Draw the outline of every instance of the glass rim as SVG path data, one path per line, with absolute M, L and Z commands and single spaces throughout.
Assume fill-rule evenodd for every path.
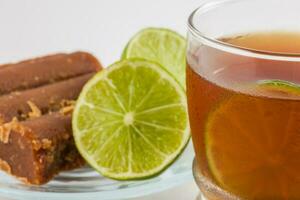
M 188 18 L 188 31 L 193 34 L 196 38 L 206 42 L 206 43 L 215 48 L 228 52 L 245 56 L 266 59 L 284 61 L 293 61 L 300 62 L 300 53 L 290 53 L 270 52 L 261 50 L 251 49 L 230 44 L 209 36 L 197 28 L 194 23 L 196 13 L 200 13 L 203 14 L 207 12 L 211 11 L 222 6 L 243 1 L 252 1 L 250 0 L 214 0 L 212 1 L 207 1 L 203 3 L 197 8 L 192 12 Z

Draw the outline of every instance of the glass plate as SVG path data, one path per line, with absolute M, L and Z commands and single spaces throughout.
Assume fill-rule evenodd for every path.
M 68 172 L 61 173 L 54 180 L 43 186 L 29 186 L 21 183 L 0 171 L 0 196 L 10 199 L 20 199 L 24 200 L 29 199 L 58 200 L 56 199 L 73 200 L 79 200 L 98 199 L 105 200 L 122 199 L 138 197 L 147 195 L 162 191 L 181 184 L 192 179 L 192 162 L 194 155 L 191 141 L 182 154 L 171 167 L 155 178 L 138 181 L 115 181 L 101 176 L 91 168 L 87 167 Z

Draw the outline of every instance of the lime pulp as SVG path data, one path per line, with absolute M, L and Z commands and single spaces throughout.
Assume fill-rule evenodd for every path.
M 175 160 L 185 147 L 189 139 L 189 126 L 187 110 L 186 96 L 184 90 L 180 85 L 172 76 L 156 63 L 140 59 L 131 59 L 121 61 L 100 72 L 91 79 L 84 87 L 77 101 L 73 115 L 72 123 L 74 136 L 77 147 L 80 153 L 91 166 L 105 176 L 116 179 L 121 180 L 139 179 L 154 176 L 162 171 Z
M 160 28 L 148 28 L 143 30 L 138 33 L 130 40 L 125 49 L 122 56 L 123 59 L 130 58 L 142 58 L 159 63 L 163 67 L 176 78 L 176 79 L 185 89 L 185 69 L 186 63 L 185 59 L 186 49 L 186 42 L 184 37 L 173 31 L 168 29 Z

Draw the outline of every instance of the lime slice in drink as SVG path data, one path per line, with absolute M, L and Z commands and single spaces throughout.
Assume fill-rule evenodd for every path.
M 300 96 L 300 86 L 294 83 L 286 81 L 280 80 L 263 80 L 258 82 L 258 88 L 261 90 L 271 92 L 275 94 L 283 95 L 288 96 Z
M 162 171 L 175 160 L 185 147 L 189 139 L 189 125 L 187 111 L 186 95 L 183 89 L 177 81 L 167 72 L 157 64 L 152 62 L 140 59 L 129 59 L 116 63 L 94 76 L 84 87 L 76 104 L 72 121 L 74 136 L 77 147 L 81 154 L 91 166 L 105 176 L 120 180 L 140 179 L 150 177 Z
M 255 97 L 248 95 L 237 93 L 224 100 L 217 105 L 208 116 L 204 134 L 205 140 L 204 140 L 208 165 L 212 175 L 217 183 L 225 190 L 238 196 L 242 199 L 299 199 L 299 192 L 300 182 L 295 180 L 293 177 L 297 177 L 300 166 L 300 162 L 294 162 L 294 160 L 299 160 L 300 150 L 300 143 L 299 134 L 300 126 L 299 122 L 300 116 L 300 106 L 298 101 L 293 101 L 273 98 L 273 99 L 259 96 Z M 300 86 L 290 82 L 279 80 L 263 80 L 252 86 L 265 92 L 279 93 L 281 97 L 285 97 L 289 94 L 295 96 L 299 99 L 300 93 Z
M 186 64 L 185 60 L 186 46 L 186 41 L 182 36 L 175 32 L 167 29 L 157 28 L 148 28 L 141 31 L 134 36 L 127 45 L 123 53 L 122 58 L 143 58 L 149 60 L 154 61 L 158 63 L 162 66 L 176 78 L 181 84 L 185 89 L 185 68 Z

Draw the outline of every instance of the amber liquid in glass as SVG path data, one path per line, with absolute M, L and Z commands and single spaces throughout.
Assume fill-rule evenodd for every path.
M 242 199 L 276 200 L 300 199 L 300 62 L 259 58 L 225 52 L 202 44 L 188 52 L 187 83 L 187 89 L 189 112 L 193 141 L 198 167 L 202 174 L 224 190 Z M 220 40 L 237 46 L 267 53 L 288 54 L 300 54 L 300 33 L 268 32 L 270 33 L 256 33 L 238 36 L 222 38 Z M 221 195 L 210 199 L 224 199 Z

